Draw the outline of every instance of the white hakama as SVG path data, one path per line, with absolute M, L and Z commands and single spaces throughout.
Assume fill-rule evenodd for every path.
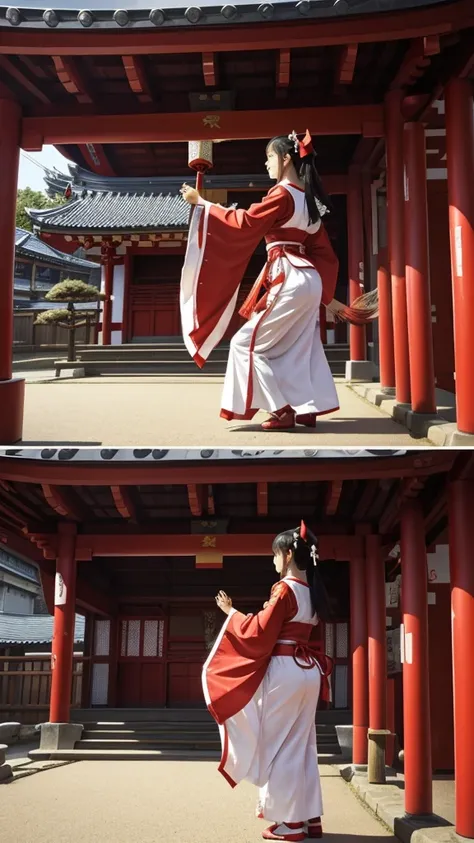
M 307 267 L 303 261 L 297 266 L 298 258 L 292 255 L 291 262 L 285 257 L 276 262 L 285 269 L 285 278 L 283 283 L 271 288 L 268 295 L 268 308 L 263 312 L 255 313 L 234 336 L 231 342 L 221 406 L 229 415 L 246 416 L 252 410 L 261 409 L 273 412 L 289 405 L 298 413 L 314 413 L 321 415 L 338 409 L 339 403 L 334 382 L 321 340 L 319 320 L 322 287 L 320 275 L 315 269 Z

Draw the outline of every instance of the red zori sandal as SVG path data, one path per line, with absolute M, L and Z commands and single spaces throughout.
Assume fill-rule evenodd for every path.
M 316 428 L 317 413 L 307 413 L 305 414 L 297 414 L 295 420 L 297 424 L 303 425 L 307 427 Z
M 261 424 L 262 429 L 267 430 L 272 430 L 276 429 L 280 430 L 285 429 L 290 429 L 295 427 L 295 414 L 292 408 L 288 405 L 285 407 L 270 414 L 270 418 L 265 421 Z
M 294 841 L 304 841 L 306 836 L 304 829 L 304 825 L 301 821 L 296 823 L 275 823 L 261 833 L 264 840 L 274 840 L 287 841 L 291 843 Z
M 321 819 L 322 818 L 319 817 L 308 820 L 307 825 L 307 832 L 306 836 L 309 838 L 321 838 L 323 835 Z

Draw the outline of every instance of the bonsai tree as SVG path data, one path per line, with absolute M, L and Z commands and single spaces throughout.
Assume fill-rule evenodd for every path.
M 82 310 L 77 312 L 74 305 L 78 303 L 94 302 L 105 299 L 105 295 L 94 286 L 77 279 L 67 279 L 55 285 L 44 295 L 47 301 L 68 303 L 66 308 L 45 311 L 38 315 L 35 324 L 42 325 L 55 323 L 68 330 L 68 362 L 76 361 L 75 340 L 76 329 L 86 324 L 89 314 L 93 312 L 93 308 L 86 312 Z

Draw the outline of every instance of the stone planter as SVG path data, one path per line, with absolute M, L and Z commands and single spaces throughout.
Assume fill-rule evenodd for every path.
M 342 756 L 342 761 L 347 762 L 352 761 L 353 735 L 353 725 L 335 725 L 338 741 Z

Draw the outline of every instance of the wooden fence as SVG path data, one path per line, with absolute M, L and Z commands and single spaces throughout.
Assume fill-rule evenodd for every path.
M 46 346 L 60 346 L 67 347 L 68 339 L 68 330 L 55 324 L 39 325 L 34 324 L 37 314 L 36 312 L 14 312 L 14 348 L 20 350 L 23 346 L 33 347 L 39 349 Z M 76 329 L 76 344 L 90 344 L 95 342 L 95 325 L 97 321 L 97 315 L 93 314 L 87 318 L 87 324 Z
M 51 682 L 51 655 L 43 656 L 0 656 L 0 721 L 17 720 L 23 724 L 33 724 L 48 721 L 49 709 Z M 81 706 L 84 664 L 89 658 L 81 656 L 74 656 L 71 701 L 71 707 L 76 708 Z

